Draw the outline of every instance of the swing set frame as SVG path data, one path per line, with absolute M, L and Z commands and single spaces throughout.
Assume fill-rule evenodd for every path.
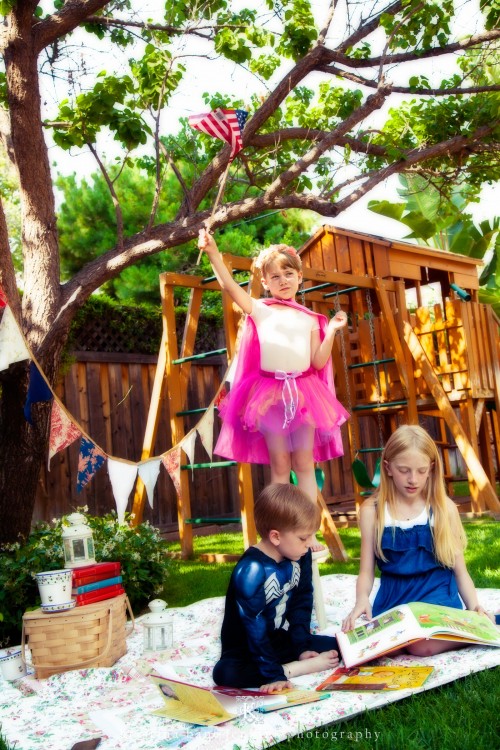
M 498 475 L 500 448 L 500 365 L 499 322 L 490 307 L 477 302 L 478 260 L 328 227 L 321 228 L 299 252 L 303 261 L 304 294 L 307 306 L 328 316 L 340 308 L 348 314 L 349 324 L 337 333 L 333 351 L 337 395 L 353 415 L 343 428 L 345 454 L 350 458 L 352 474 L 340 458 L 327 463 L 325 492 L 352 496 L 356 509 L 376 485 L 377 462 L 374 456 L 381 451 L 383 440 L 401 423 L 435 422 L 447 476 L 452 479 L 451 452 L 459 449 L 471 488 L 471 511 L 475 514 L 500 512 L 500 503 L 494 488 Z M 180 445 L 186 434 L 185 418 L 193 413 L 185 402 L 193 359 L 215 354 L 194 355 L 194 348 L 204 290 L 221 290 L 216 278 L 168 273 L 160 275 L 163 318 L 163 334 L 141 460 L 153 455 L 159 410 L 164 399 L 168 402 L 173 446 Z M 182 464 L 177 514 L 182 557 L 189 557 L 193 550 L 193 524 L 214 520 L 192 518 L 189 470 L 225 465 L 236 471 L 240 510 L 245 548 L 257 540 L 253 516 L 254 491 L 251 465 L 211 461 L 200 465 Z M 241 314 L 226 294 L 222 293 L 223 320 L 226 349 L 228 367 L 235 357 Z M 332 505 L 318 492 L 324 537 L 333 559 L 348 559 L 332 516 Z M 254 274 L 251 259 L 225 253 L 224 261 L 231 273 L 244 273 L 249 294 L 259 297 L 262 293 L 259 274 Z M 176 330 L 174 292 L 176 287 L 190 288 L 190 298 L 182 340 L 179 347 Z M 427 283 L 440 283 L 443 301 L 429 309 L 422 304 L 423 289 Z M 143 516 L 145 493 L 139 482 L 132 509 L 138 524 Z M 410 289 L 416 294 L 416 309 L 410 312 L 406 297 Z M 466 288 L 469 301 L 455 292 L 453 285 Z M 219 394 L 215 393 L 209 408 L 213 408 Z

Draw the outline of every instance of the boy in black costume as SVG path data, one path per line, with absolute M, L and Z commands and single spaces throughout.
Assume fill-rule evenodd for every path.
M 311 551 L 309 547 L 320 523 L 320 512 L 318 506 L 296 486 L 289 484 L 271 484 L 264 489 L 255 504 L 255 524 L 262 541 L 245 552 L 233 571 L 226 597 L 225 613 L 221 632 L 222 656 L 214 668 L 213 676 L 216 684 L 234 687 L 259 687 L 266 693 L 293 687 L 290 678 L 334 668 L 338 665 L 337 643 L 334 637 L 310 634 L 310 625 L 313 599 Z

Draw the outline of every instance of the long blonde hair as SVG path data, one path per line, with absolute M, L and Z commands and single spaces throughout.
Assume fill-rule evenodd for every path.
M 393 481 L 387 471 L 386 462 L 390 463 L 400 454 L 410 449 L 418 450 L 430 460 L 431 468 L 424 491 L 427 512 L 432 511 L 433 523 L 431 527 L 436 558 L 444 567 L 454 568 L 457 553 L 464 550 L 466 545 L 466 539 L 461 522 L 450 515 L 449 500 L 446 490 L 441 456 L 433 439 L 423 428 L 417 425 L 402 425 L 392 434 L 386 444 L 381 459 L 381 479 L 379 488 L 373 495 L 377 509 L 377 519 L 375 531 L 375 553 L 380 559 L 385 560 L 381 546 L 382 535 L 385 523 L 385 509 L 387 504 L 391 518 L 396 518 L 396 495 Z

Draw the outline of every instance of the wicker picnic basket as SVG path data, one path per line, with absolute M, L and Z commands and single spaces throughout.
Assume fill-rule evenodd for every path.
M 78 607 L 70 611 L 50 614 L 43 613 L 41 609 L 26 612 L 23 617 L 22 645 L 21 645 L 23 660 L 26 661 L 26 646 L 31 650 L 31 660 L 37 678 L 44 679 L 54 674 L 83 668 L 112 666 L 127 651 L 126 638 L 133 628 L 133 616 L 126 593 L 116 597 Z M 127 608 L 132 618 L 131 630 L 127 625 Z

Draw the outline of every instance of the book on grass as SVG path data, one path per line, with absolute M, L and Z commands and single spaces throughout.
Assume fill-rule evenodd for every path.
M 120 562 L 111 561 L 105 562 L 95 563 L 91 565 L 73 569 L 72 578 L 72 586 L 75 587 L 88 584 L 108 578 L 120 575 L 121 571 L 121 566 Z
M 212 688 L 201 687 L 152 674 L 150 678 L 159 688 L 165 703 L 163 707 L 152 712 L 152 714 L 204 726 L 214 726 L 254 711 L 265 712 L 274 711 L 327 698 L 330 694 L 302 689 L 292 689 L 273 694 L 264 693 L 256 689 L 240 689 L 217 686 Z
M 357 666 L 415 642 L 424 639 L 437 639 L 462 643 L 496 647 L 500 647 L 500 629 L 485 615 L 469 610 L 463 610 L 421 602 L 414 602 L 400 605 L 384 612 L 371 620 L 347 632 L 336 633 L 338 644 L 346 667 Z
M 81 594 L 76 596 L 76 606 L 79 606 L 96 602 L 116 597 L 125 592 L 125 590 L 121 584 L 117 584 L 101 589 Z
M 315 689 L 319 691 L 388 691 L 422 687 L 435 667 L 409 666 L 390 666 L 367 666 L 338 668 Z
M 92 583 L 90 583 L 83 585 L 73 586 L 72 591 L 72 595 L 78 595 L 104 588 L 114 585 L 122 583 L 122 576 L 121 575 L 110 578 L 106 578 Z

